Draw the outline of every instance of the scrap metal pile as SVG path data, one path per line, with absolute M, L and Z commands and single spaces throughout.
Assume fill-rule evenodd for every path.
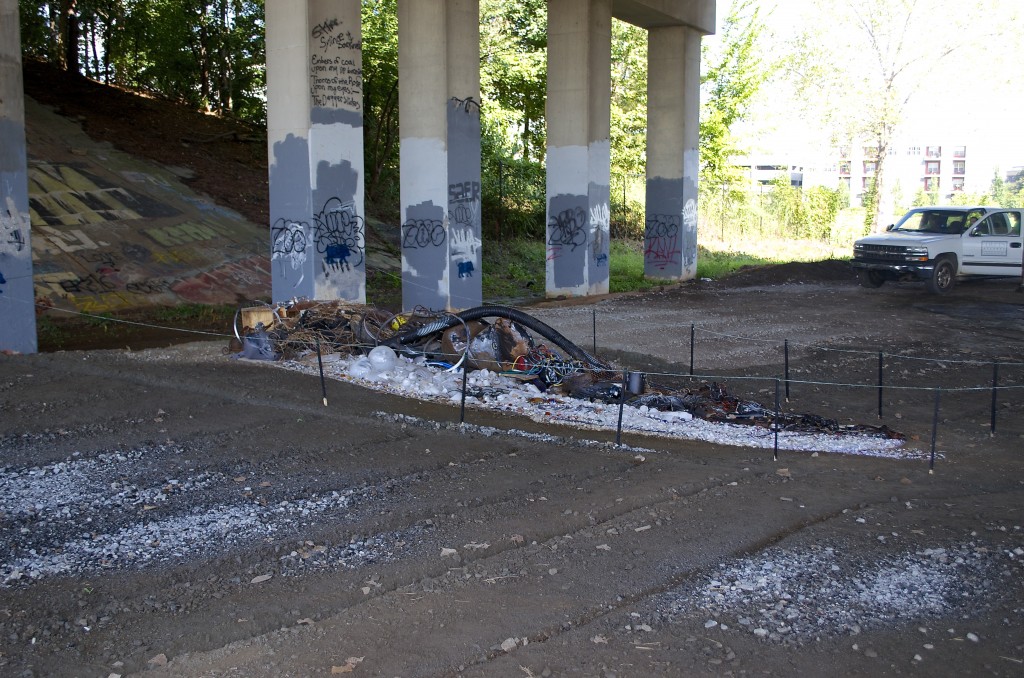
M 902 436 L 885 426 L 845 425 L 818 415 L 786 412 L 729 394 L 724 384 L 703 382 L 691 389 L 661 386 L 587 352 L 542 321 L 514 308 L 494 305 L 477 307 L 456 313 L 419 310 L 397 314 L 366 305 L 339 302 L 294 301 L 289 304 L 241 309 L 236 315 L 232 349 L 241 358 L 269 360 L 294 360 L 318 353 L 362 357 L 381 345 L 430 367 L 449 370 L 485 370 L 535 386 L 539 391 L 557 393 L 594 402 L 619 403 L 661 411 L 684 412 L 707 421 L 750 425 L 799 432 L 870 434 L 900 440 Z

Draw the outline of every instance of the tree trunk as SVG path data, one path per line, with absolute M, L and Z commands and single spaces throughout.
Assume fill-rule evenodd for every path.
M 70 73 L 78 74 L 80 72 L 79 49 L 80 28 L 79 19 L 77 8 L 77 0 L 67 0 L 66 8 L 64 13 L 65 17 L 65 33 L 66 37 L 65 48 L 65 70 Z

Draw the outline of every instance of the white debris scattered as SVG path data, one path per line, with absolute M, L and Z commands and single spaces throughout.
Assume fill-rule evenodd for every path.
M 619 405 L 595 402 L 538 390 L 534 385 L 486 370 L 479 370 L 468 373 L 465 403 L 467 407 L 492 409 L 518 414 L 539 422 L 571 426 L 578 429 L 616 430 L 619 419 Z M 377 355 L 371 360 L 370 356 L 347 357 L 325 366 L 325 376 L 354 382 L 364 386 L 404 396 L 457 404 L 462 402 L 462 372 L 429 365 L 422 356 L 412 359 L 396 355 L 386 347 L 376 347 Z M 688 412 L 661 411 L 642 406 L 623 405 L 622 410 L 622 430 L 627 432 L 703 441 L 726 445 L 771 448 L 775 445 L 775 433 L 762 427 L 710 422 L 695 418 Z M 812 433 L 779 431 L 777 444 L 781 450 L 802 450 L 897 458 L 920 458 L 924 453 L 904 448 L 902 441 L 872 435 Z M 285 369 L 314 374 L 317 368 L 301 361 L 284 361 L 274 364 Z

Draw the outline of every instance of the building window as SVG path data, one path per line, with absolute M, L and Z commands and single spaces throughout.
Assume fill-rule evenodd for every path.
M 849 191 L 851 186 L 851 178 L 847 176 L 848 177 L 841 177 L 841 180 L 845 185 L 846 190 Z
M 925 173 L 928 175 L 936 175 L 940 174 L 940 161 L 926 161 L 925 166 Z
M 908 147 L 907 154 L 909 156 L 919 156 L 921 153 L 921 147 L 916 146 Z
M 959 158 L 965 158 L 966 154 L 966 146 L 958 146 L 954 148 L 954 157 Z
M 924 180 L 924 190 L 927 192 L 937 192 L 939 189 L 939 177 L 926 177 Z
M 839 163 L 839 174 L 844 175 L 851 175 L 851 163 L 848 161 L 843 161 Z
M 940 158 L 942 154 L 941 146 L 927 146 L 926 149 L 926 156 L 929 158 Z
M 965 161 L 961 160 L 956 160 L 953 164 L 953 173 L 957 175 L 965 175 Z
M 872 174 L 876 172 L 877 168 L 877 161 L 863 161 L 863 174 Z
M 879 156 L 879 150 L 877 147 L 863 146 L 863 155 L 865 158 L 874 159 Z
M 841 159 L 846 159 L 850 157 L 850 149 L 847 145 L 839 148 L 839 154 Z
M 868 191 L 871 187 L 873 181 L 872 177 L 862 177 L 862 191 Z
M 964 187 L 964 177 L 954 177 L 952 180 L 952 191 L 963 191 Z

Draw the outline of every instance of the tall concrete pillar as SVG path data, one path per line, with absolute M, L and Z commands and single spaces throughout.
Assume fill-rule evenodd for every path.
M 400 101 L 401 231 L 403 308 L 408 311 L 418 306 L 436 310 L 464 308 L 481 304 L 479 53 L 479 0 L 419 0 L 398 4 Z
M 645 250 L 645 277 L 686 280 L 696 277 L 697 253 L 697 197 L 700 41 L 701 33 L 685 25 L 649 28 L 648 59 L 648 116 Z
M 18 5 L 17 0 L 0 0 L 0 349 L 33 354 L 37 349 L 32 263 L 30 243 L 30 222 L 28 197 L 23 85 Z
M 611 0 L 550 0 L 548 5 L 547 164 L 547 251 L 546 292 L 548 296 L 582 296 L 606 293 L 609 289 L 610 109 Z
M 365 251 L 361 28 L 359 0 L 266 0 L 268 135 L 273 298 L 280 302 L 297 296 L 329 301 L 337 299 L 361 303 L 365 301 Z

